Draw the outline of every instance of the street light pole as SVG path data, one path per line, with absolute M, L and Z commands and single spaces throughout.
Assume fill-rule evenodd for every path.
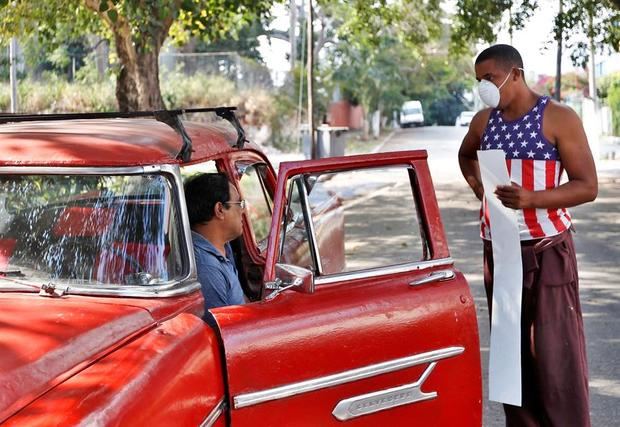
M 316 159 L 318 156 L 314 127 L 313 114 L 313 39 L 313 11 L 312 0 L 307 0 L 307 11 L 306 15 L 307 27 L 307 106 L 308 126 L 312 159 Z
M 11 113 L 16 113 L 18 109 L 17 98 L 17 75 L 16 70 L 17 66 L 16 62 L 17 52 L 17 39 L 13 37 L 10 42 L 9 52 L 10 72 L 10 80 L 11 94 L 10 103 Z

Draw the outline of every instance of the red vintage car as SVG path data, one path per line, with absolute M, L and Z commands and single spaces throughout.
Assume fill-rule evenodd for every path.
M 259 147 L 248 142 L 231 108 L 180 111 L 54 115 L 0 115 L 0 421 L 6 425 L 297 426 L 359 425 L 481 426 L 481 379 L 479 346 L 474 303 L 464 276 L 455 269 L 450 255 L 424 151 L 400 152 L 282 163 L 277 176 Z M 193 254 L 182 181 L 196 172 L 224 171 L 250 205 L 245 212 L 243 236 L 232 244 L 248 303 L 205 311 Z M 199 122 L 187 120 L 190 113 L 213 113 L 221 119 Z

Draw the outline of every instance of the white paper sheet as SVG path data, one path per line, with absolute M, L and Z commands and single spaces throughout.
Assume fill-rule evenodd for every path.
M 519 232 L 516 211 L 503 206 L 494 192 L 498 185 L 509 185 L 510 181 L 505 160 L 504 150 L 477 151 L 482 181 L 490 215 L 490 225 L 493 248 L 494 274 L 489 364 L 489 400 L 521 406 L 521 353 L 520 330 L 522 287 L 523 276 Z

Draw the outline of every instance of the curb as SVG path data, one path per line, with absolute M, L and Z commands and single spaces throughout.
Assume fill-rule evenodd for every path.
M 395 135 L 396 131 L 397 130 L 393 130 L 387 135 L 379 145 L 372 149 L 370 153 L 373 154 L 378 152 L 383 149 L 383 148 L 388 141 Z

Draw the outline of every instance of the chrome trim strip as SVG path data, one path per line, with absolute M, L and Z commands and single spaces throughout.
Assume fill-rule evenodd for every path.
M 421 387 L 438 363 L 436 361 L 429 364 L 421 376 L 416 382 L 392 388 L 369 393 L 342 400 L 337 404 L 332 413 L 336 419 L 343 421 L 404 405 L 436 398 L 439 394 L 435 391 L 426 393 L 421 390 Z
M 225 403 L 223 397 L 199 426 L 200 427 L 211 427 L 224 412 Z
M 343 273 L 320 277 L 315 277 L 315 285 L 321 285 L 334 283 L 346 280 L 353 280 L 374 277 L 381 275 L 397 274 L 409 271 L 414 271 L 427 269 L 436 267 L 453 265 L 455 261 L 450 257 L 446 258 L 395 265 L 386 267 L 381 267 L 347 273 Z
M 379 375 L 404 369 L 421 364 L 428 363 L 458 355 L 464 352 L 464 347 L 454 346 L 387 361 L 327 376 L 312 379 L 260 391 L 242 394 L 234 397 L 234 408 L 238 409 L 269 401 L 276 400 L 351 382 Z
M 50 175 L 128 175 L 159 172 L 163 167 L 169 165 L 153 165 L 151 166 L 113 167 L 55 167 L 33 166 L 0 166 L 0 174 L 23 175 L 37 174 Z
M 180 243 L 189 268 L 186 276 L 175 281 L 159 285 L 147 286 L 129 286 L 125 285 L 109 286 L 105 285 L 77 286 L 67 285 L 61 282 L 60 284 L 67 287 L 67 293 L 94 296 L 135 297 L 171 297 L 189 294 L 200 289 L 200 284 L 197 280 L 194 254 L 188 215 L 185 203 L 181 203 L 184 198 L 183 183 L 179 165 L 175 164 L 163 164 L 128 167 L 64 167 L 0 166 L 0 174 L 23 175 L 35 174 L 46 175 L 114 175 L 166 174 L 172 177 L 174 185 L 172 198 L 180 215 L 183 227 L 180 234 L 181 239 Z
M 301 204 L 306 224 L 310 248 L 312 252 L 313 258 L 316 264 L 316 270 L 320 276 L 323 271 L 320 252 L 319 254 L 318 243 L 315 232 L 315 229 L 307 193 L 306 187 L 303 183 L 301 175 L 296 178 L 297 185 L 301 199 Z

